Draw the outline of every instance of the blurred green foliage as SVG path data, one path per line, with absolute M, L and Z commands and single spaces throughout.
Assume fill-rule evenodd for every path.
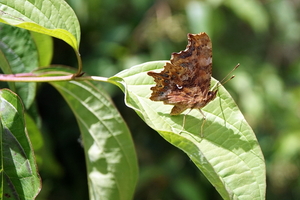
M 300 2 L 291 0 L 212 0 L 208 1 L 184 0 L 142 0 L 126 0 L 122 1 L 112 0 L 67 0 L 78 16 L 81 25 L 82 37 L 80 49 L 83 61 L 83 68 L 88 74 L 109 77 L 128 67 L 148 61 L 170 59 L 171 52 L 178 52 L 184 49 L 187 43 L 186 33 L 208 32 L 213 42 L 213 76 L 220 80 L 238 63 L 242 64 L 234 73 L 237 77 L 225 85 L 229 90 L 256 134 L 266 159 L 267 169 L 267 199 L 300 199 L 300 95 Z M 103 84 L 113 98 L 117 106 L 131 129 L 139 159 L 140 175 L 135 199 L 183 199 L 187 200 L 206 199 L 222 199 L 215 190 L 184 153 L 167 143 L 156 133 L 145 125 L 132 110 L 126 107 L 123 102 L 123 93 L 115 86 Z M 39 90 L 38 103 L 42 118 L 45 146 L 48 151 L 42 155 L 50 156 L 52 162 L 46 164 L 47 160 L 39 157 L 39 166 L 43 180 L 43 189 L 39 199 L 88 199 L 83 151 L 78 140 L 80 136 L 75 120 L 67 106 L 57 92 L 45 83 Z M 62 42 L 55 39 L 53 63 L 70 65 L 76 67 L 76 58 L 72 49 Z M 65 123 L 74 124 L 72 129 L 64 127 Z

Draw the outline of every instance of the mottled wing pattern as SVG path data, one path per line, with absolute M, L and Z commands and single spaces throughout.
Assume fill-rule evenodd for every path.
M 166 63 L 162 72 L 158 73 L 152 72 L 148 72 L 148 75 L 153 76 L 157 86 L 151 87 L 152 93 L 150 99 L 154 101 L 162 101 L 166 104 L 174 105 L 170 115 L 177 115 L 189 108 L 201 108 L 203 107 L 216 96 L 216 91 L 210 91 L 210 85 L 212 69 L 212 45 L 207 33 L 201 33 L 199 34 L 188 34 L 188 44 L 185 50 L 178 53 L 173 53 L 170 62 Z
M 209 37 L 206 33 L 201 33 L 199 34 L 188 34 L 188 44 L 185 50 L 178 53 L 173 53 L 171 59 L 171 63 L 175 66 L 179 66 L 186 69 L 185 73 L 178 77 L 185 80 L 186 87 L 200 87 L 201 91 L 209 90 L 211 78 L 212 70 L 212 44 Z

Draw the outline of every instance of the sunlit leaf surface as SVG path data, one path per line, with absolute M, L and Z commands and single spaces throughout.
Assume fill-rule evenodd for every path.
M 155 84 L 153 78 L 147 75 L 146 72 L 152 70 L 161 71 L 165 61 L 151 62 L 132 67 L 119 73 L 110 79 L 120 86 L 125 93 L 125 100 L 127 105 L 135 110 L 146 123 L 155 130 L 170 143 L 184 151 L 215 187 L 224 199 L 264 199 L 265 193 L 265 169 L 264 158 L 254 133 L 246 121 L 228 92 L 221 85 L 216 99 L 211 102 L 202 109 L 207 119 L 203 131 L 203 137 L 200 136 L 200 129 L 203 122 L 203 117 L 198 110 L 193 110 L 187 116 L 185 126 L 183 130 L 183 114 L 178 116 L 169 116 L 172 105 L 165 105 L 161 102 L 154 102 L 149 99 L 151 92 L 150 87 Z M 214 79 L 212 84 L 216 84 Z

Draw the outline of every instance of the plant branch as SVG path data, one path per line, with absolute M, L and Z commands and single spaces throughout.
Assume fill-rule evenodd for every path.
M 37 76 L 36 74 L 30 73 L 25 73 L 21 74 L 7 74 L 9 75 L 4 74 L 0 74 L 0 81 L 5 82 L 50 82 L 65 81 L 69 81 L 73 80 L 80 81 L 90 80 L 94 81 L 109 82 L 108 79 L 109 78 L 104 77 L 94 76 L 76 77 L 76 75 L 72 74 L 71 75 L 55 76 Z

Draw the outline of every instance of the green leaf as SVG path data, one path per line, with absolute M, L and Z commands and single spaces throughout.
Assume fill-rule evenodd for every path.
M 52 82 L 51 84 L 60 92 L 71 108 L 78 122 L 81 133 L 87 164 L 90 199 L 101 199 L 128 200 L 132 199 L 137 180 L 138 173 L 137 160 L 133 143 L 129 130 L 111 100 L 100 86 L 88 81 L 72 81 L 68 82 Z M 46 68 L 36 73 L 41 72 L 63 70 L 60 68 Z M 75 73 L 70 70 L 70 74 Z
M 37 49 L 29 31 L 3 24 L 0 24 L 0 55 L 0 67 L 4 73 L 9 74 L 13 74 L 30 72 L 38 68 L 38 58 Z M 36 92 L 36 83 L 10 83 L 9 85 L 11 90 L 15 92 L 21 97 L 26 108 L 29 108 L 34 100 Z
M 43 147 L 44 143 L 43 139 L 42 134 L 39 129 L 38 125 L 36 123 L 28 113 L 25 113 L 25 118 L 24 116 L 26 123 L 26 128 L 31 141 L 32 141 L 32 146 L 35 151 L 37 151 Z
M 33 150 L 28 136 L 26 130 L 24 116 L 24 108 L 18 96 L 7 89 L 0 90 L 0 116 L 1 148 L 1 189 L 1 199 L 11 199 L 30 200 L 35 199 L 41 188 L 41 181 L 36 166 Z
M 38 53 L 39 59 L 39 66 L 42 67 L 50 65 L 53 55 L 53 42 L 52 37 L 48 36 L 49 35 L 42 34 L 35 32 L 31 32 L 31 35 L 36 45 Z
M 220 85 L 217 98 L 202 109 L 206 117 L 206 122 L 203 129 L 203 137 L 200 137 L 200 130 L 203 123 L 203 117 L 198 110 L 192 110 L 186 117 L 186 123 L 183 130 L 183 114 L 176 116 L 169 116 L 172 105 L 165 105 L 161 102 L 154 102 L 149 99 L 151 92 L 150 87 L 155 85 L 153 78 L 147 75 L 149 70 L 161 71 L 166 61 L 156 61 L 142 64 L 123 71 L 108 79 L 120 87 L 125 93 L 125 101 L 128 106 L 134 109 L 147 124 L 158 132 L 167 141 L 185 152 L 213 185 L 224 199 L 264 199 L 266 186 L 265 179 L 265 167 L 264 158 L 254 133 L 246 121 L 228 92 Z M 212 84 L 217 83 L 214 79 Z
M 29 30 L 48 35 L 61 39 L 78 51 L 79 47 L 80 39 L 80 28 L 78 20 L 74 12 L 70 6 L 63 0 L 7 0 L 0 0 L 0 22 L 4 23 Z

